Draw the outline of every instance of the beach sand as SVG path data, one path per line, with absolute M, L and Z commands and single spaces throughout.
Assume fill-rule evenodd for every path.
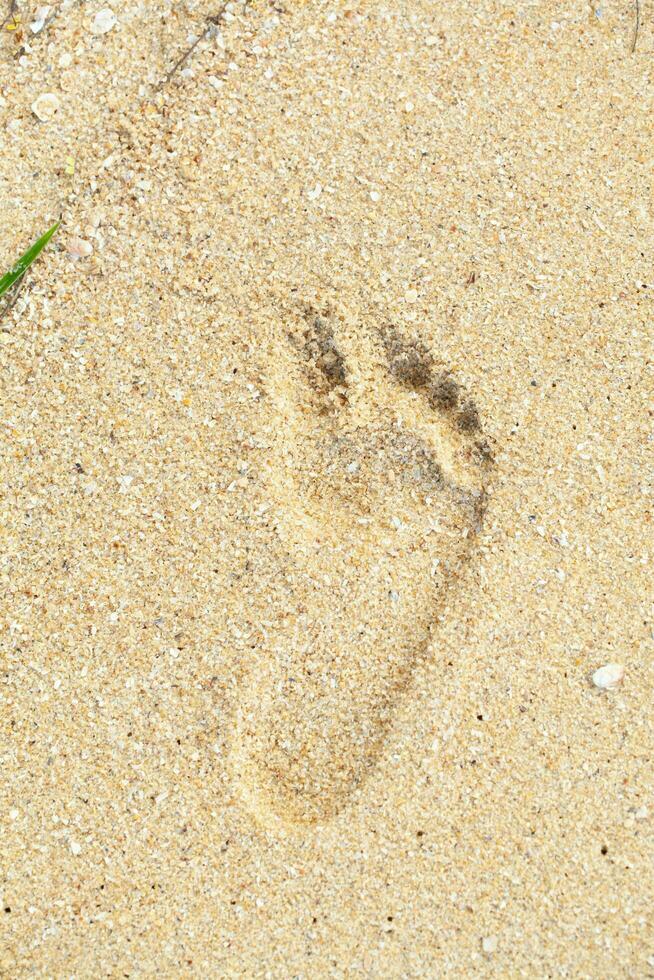
M 18 3 L 0 38 L 0 252 L 5 268 L 61 213 L 63 225 L 0 324 L 1 594 L 0 972 L 7 977 L 639 977 L 654 976 L 652 714 L 654 619 L 652 580 L 653 411 L 652 7 L 627 3 L 466 4 L 255 1 L 249 4 L 62 2 L 40 17 L 34 4 Z M 624 667 L 622 683 L 608 691 L 592 684 L 592 673 L 609 662 Z

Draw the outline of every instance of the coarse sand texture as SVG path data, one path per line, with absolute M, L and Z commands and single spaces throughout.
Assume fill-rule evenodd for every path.
M 451 980 L 654 980 L 654 204 L 654 0 L 114 0 L 0 0 L 0 275 L 59 218 L 57 233 L 0 305 L 0 975 L 2 979 Z
M 292 588 L 304 598 L 284 621 L 284 629 L 267 637 L 271 662 L 256 676 L 250 676 L 233 740 L 233 757 L 245 794 L 261 820 L 312 821 L 330 816 L 347 801 L 380 751 L 395 703 L 409 685 L 414 664 L 427 654 L 441 656 L 434 616 L 450 588 L 475 589 L 464 573 L 482 523 L 486 504 L 485 485 L 490 475 L 490 449 L 482 437 L 476 409 L 447 371 L 420 344 L 399 338 L 387 322 L 328 302 L 320 308 L 310 304 L 281 316 L 275 346 L 279 356 L 269 376 L 267 398 L 277 434 L 266 469 L 281 534 L 288 553 Z

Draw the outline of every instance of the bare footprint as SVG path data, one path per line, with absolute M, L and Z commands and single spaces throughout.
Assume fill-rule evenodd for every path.
M 271 454 L 268 477 L 277 508 L 278 526 L 289 554 L 289 573 L 298 604 L 271 640 L 270 675 L 258 671 L 241 707 L 232 754 L 241 789 L 259 820 L 287 824 L 310 823 L 329 818 L 342 808 L 376 762 L 398 699 L 406 688 L 417 661 L 433 646 L 432 626 L 439 602 L 472 554 L 484 514 L 491 458 L 475 407 L 448 373 L 438 370 L 421 343 L 402 340 L 390 325 L 366 325 L 346 311 L 307 305 L 286 319 L 286 344 L 273 369 L 269 390 L 276 410 L 276 443 Z

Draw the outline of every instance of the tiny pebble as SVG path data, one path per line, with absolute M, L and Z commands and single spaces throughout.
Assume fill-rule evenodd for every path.
M 594 672 L 592 676 L 592 681 L 595 686 L 600 689 L 607 690 L 613 689 L 621 683 L 624 675 L 624 666 L 614 663 L 610 663 L 603 666 Z
M 35 100 L 31 107 L 34 114 L 37 118 L 43 122 L 47 122 L 53 119 L 60 107 L 60 99 L 53 93 L 44 93 Z
M 75 841 L 70 841 L 70 849 L 73 855 L 78 856 L 81 852 L 81 845 Z
M 317 200 L 320 196 L 322 192 L 322 185 L 318 182 L 315 187 L 315 188 L 307 190 L 307 197 L 311 200 Z
M 489 936 L 482 939 L 482 948 L 484 953 L 489 954 L 494 953 L 497 949 L 498 942 L 497 937 L 493 936 Z
M 374 190 L 370 192 L 370 197 L 373 202 L 377 202 L 379 201 L 381 196 L 379 192 L 375 190 Z
M 636 811 L 634 815 L 637 820 L 643 820 L 648 818 L 649 812 L 648 808 L 645 804 Z
M 108 33 L 114 27 L 117 22 L 116 16 L 112 10 L 108 8 L 104 8 L 95 15 L 91 27 L 91 32 L 96 35 L 102 35 Z
M 68 52 L 64 52 L 60 57 L 58 63 L 59 67 L 66 68 L 70 66 L 72 62 L 72 55 Z

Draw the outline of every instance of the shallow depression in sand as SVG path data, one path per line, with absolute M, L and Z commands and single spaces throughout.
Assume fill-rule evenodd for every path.
M 383 748 L 386 731 L 418 660 L 430 653 L 437 605 L 472 555 L 484 515 L 491 460 L 473 401 L 419 343 L 402 338 L 387 324 L 367 323 L 335 304 L 318 308 L 309 303 L 280 317 L 282 353 L 268 380 L 269 396 L 276 415 L 276 438 L 267 473 L 297 605 L 280 629 L 270 636 L 267 667 L 250 677 L 241 705 L 233 743 L 232 764 L 242 792 L 256 816 L 265 822 L 312 823 L 336 815 L 361 785 Z

